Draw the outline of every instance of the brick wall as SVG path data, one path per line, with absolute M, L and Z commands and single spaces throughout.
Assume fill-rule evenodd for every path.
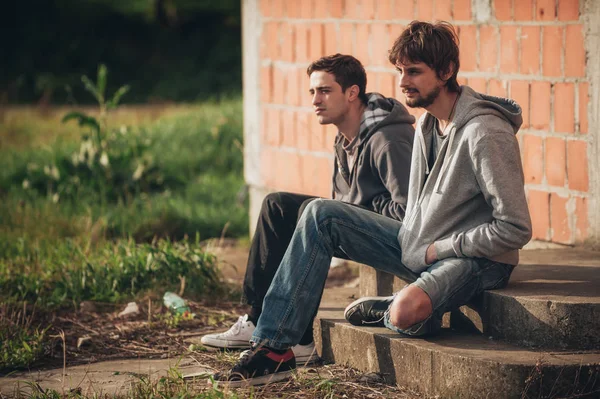
M 460 39 L 461 59 L 460 82 L 488 94 L 511 97 L 523 107 L 524 122 L 518 137 L 521 146 L 527 194 L 534 226 L 534 239 L 569 244 L 582 242 L 589 235 L 590 165 L 590 146 L 593 140 L 588 132 L 588 109 L 591 81 L 587 78 L 584 12 L 583 0 L 428 0 L 246 0 L 244 5 L 245 41 L 245 103 L 252 102 L 245 110 L 251 123 L 246 123 L 246 178 L 252 187 L 254 215 L 265 191 L 282 190 L 329 196 L 333 160 L 331 146 L 336 130 L 331 126 L 320 126 L 312 112 L 305 69 L 310 61 L 335 52 L 352 54 L 364 63 L 368 76 L 367 91 L 377 91 L 404 101 L 397 84 L 399 79 L 387 59 L 387 51 L 406 25 L 413 19 L 450 21 L 457 27 Z M 420 111 L 410 110 L 418 117 Z

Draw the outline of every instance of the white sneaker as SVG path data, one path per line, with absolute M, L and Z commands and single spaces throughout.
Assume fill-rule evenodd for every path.
M 245 349 L 250 348 L 250 340 L 255 329 L 255 326 L 253 322 L 248 320 L 248 314 L 239 317 L 237 321 L 230 329 L 225 332 L 205 335 L 201 338 L 201 342 L 203 345 L 220 348 L 233 348 L 237 349 L 241 348 Z
M 304 366 L 316 363 L 320 361 L 320 358 L 316 350 L 314 342 L 306 345 L 297 345 L 292 347 L 295 357 L 297 366 Z

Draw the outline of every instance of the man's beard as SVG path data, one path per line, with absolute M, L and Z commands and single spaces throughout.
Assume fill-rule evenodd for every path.
M 440 93 L 441 87 L 437 86 L 437 87 L 424 97 L 419 96 L 419 97 L 412 99 L 406 99 L 406 105 L 412 108 L 425 108 L 431 105 L 436 100 Z

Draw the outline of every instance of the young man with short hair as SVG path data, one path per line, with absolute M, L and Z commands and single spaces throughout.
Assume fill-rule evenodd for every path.
M 403 223 L 333 200 L 314 200 L 305 209 L 264 302 L 264 309 L 252 338 L 253 346 L 229 372 L 215 374 L 216 381 L 234 385 L 255 384 L 287 378 L 295 367 L 294 354 L 289 348 L 296 344 L 318 306 L 331 258 L 338 251 L 342 250 L 351 259 L 395 275 L 410 283 L 392 297 L 362 298 L 349 305 L 345 312 L 346 318 L 354 325 L 384 326 L 410 337 L 436 333 L 440 329 L 442 314 L 465 304 L 484 290 L 505 287 L 518 260 L 518 251 L 531 238 L 531 223 L 524 191 L 524 180 L 516 134 L 522 122 L 520 107 L 513 101 L 477 93 L 467 86 L 459 86 L 456 79 L 459 68 L 458 39 L 451 25 L 444 23 L 433 24 L 413 21 L 395 42 L 389 58 L 400 74 L 400 86 L 410 107 L 424 107 L 427 112 L 418 120 L 412 159 L 407 209 Z
M 335 159 L 333 179 L 333 199 L 350 203 L 399 221 L 403 218 L 406 204 L 411 151 L 414 138 L 414 117 L 409 114 L 404 106 L 394 99 L 386 98 L 377 93 L 366 93 L 366 73 L 360 62 L 352 56 L 337 54 L 316 60 L 307 68 L 314 111 L 320 124 L 333 124 L 340 130 L 335 141 Z M 251 248 L 244 283 L 245 298 L 251 307 L 249 314 L 242 316 L 227 332 L 203 336 L 201 342 L 208 346 L 234 348 L 249 348 L 251 338 L 262 311 L 264 299 L 291 239 L 299 217 L 308 203 L 316 198 L 304 195 L 279 192 L 268 195 L 263 202 Z M 311 321 L 305 328 L 303 334 L 293 347 L 298 363 L 304 363 L 316 357 Z M 336 256 L 346 257 L 341 250 Z

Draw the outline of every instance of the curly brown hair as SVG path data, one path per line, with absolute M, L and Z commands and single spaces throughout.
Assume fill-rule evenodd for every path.
M 458 36 L 454 28 L 450 23 L 443 21 L 434 24 L 420 21 L 412 21 L 396 40 L 390 50 L 388 59 L 393 65 L 422 62 L 435 71 L 440 79 L 452 70 L 452 76 L 446 81 L 446 85 L 450 91 L 455 92 L 459 91 L 459 85 L 457 81 L 457 75 L 460 67 L 459 54 L 459 41 Z
M 353 56 L 340 54 L 337 54 L 323 57 L 311 63 L 306 70 L 309 77 L 314 71 L 324 71 L 333 74 L 337 83 L 341 86 L 343 93 L 348 88 L 356 84 L 359 89 L 359 98 L 365 105 L 368 101 L 366 94 L 366 89 L 367 79 L 365 70 L 361 62 Z

